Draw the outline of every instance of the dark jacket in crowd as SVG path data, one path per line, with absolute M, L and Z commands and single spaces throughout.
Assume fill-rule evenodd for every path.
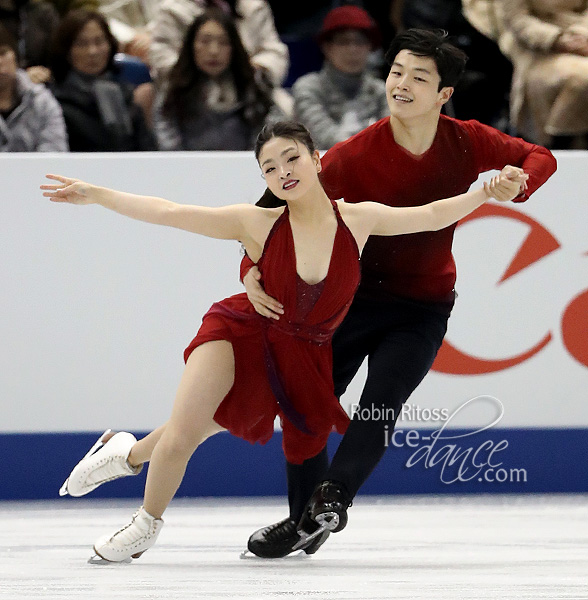
M 113 74 L 107 74 L 97 77 L 83 75 L 73 70 L 68 73 L 63 81 L 54 84 L 52 90 L 62 108 L 68 134 L 70 150 L 81 152 L 106 152 L 156 150 L 155 139 L 146 126 L 141 108 L 134 103 L 132 87 L 125 83 L 119 82 Z

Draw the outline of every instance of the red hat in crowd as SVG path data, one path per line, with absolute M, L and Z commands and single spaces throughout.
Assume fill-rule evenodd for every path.
M 379 30 L 375 22 L 365 10 L 356 6 L 347 5 L 333 9 L 327 13 L 323 23 L 322 28 L 317 37 L 319 43 L 323 43 L 336 31 L 348 29 L 355 29 L 364 32 L 368 37 L 374 48 L 379 47 L 381 39 Z

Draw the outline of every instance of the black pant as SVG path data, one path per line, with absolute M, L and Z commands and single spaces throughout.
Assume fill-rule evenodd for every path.
M 316 456 L 299 465 L 287 464 L 290 512 L 291 519 L 299 520 L 315 486 L 322 480 L 327 479 L 343 483 L 351 496 L 355 495 L 382 457 L 387 447 L 385 441 L 389 439 L 402 406 L 430 369 L 446 332 L 448 316 L 420 305 L 409 304 L 402 301 L 379 302 L 356 299 L 333 339 L 333 373 L 336 395 L 340 397 L 344 393 L 366 356 L 368 357 L 368 374 L 359 404 L 360 413 L 352 419 L 329 468 L 326 448 Z M 368 413 L 378 418 L 365 418 Z

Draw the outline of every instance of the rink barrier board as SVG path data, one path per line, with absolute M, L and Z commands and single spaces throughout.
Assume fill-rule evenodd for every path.
M 425 467 L 425 442 L 409 447 L 402 438 L 398 447 L 390 448 L 360 491 L 364 494 L 465 494 L 510 493 L 588 493 L 588 429 L 515 429 L 497 428 L 465 437 L 469 430 L 450 430 L 454 439 L 438 440 L 429 453 L 429 464 Z M 277 431 L 269 443 L 264 446 L 250 444 L 223 432 L 206 441 L 197 451 L 190 463 L 178 495 L 188 497 L 259 496 L 286 495 L 284 459 L 281 448 L 281 432 Z M 16 433 L 0 434 L 0 500 L 56 499 L 61 485 L 75 464 L 95 441 L 101 432 L 81 433 Z M 91 494 L 95 498 L 121 498 L 142 496 L 145 469 L 142 474 L 105 485 Z M 495 451 L 489 462 L 497 467 L 488 481 L 475 477 L 469 481 L 451 481 L 460 465 L 465 465 L 458 455 L 469 454 L 470 460 L 477 449 L 476 465 L 488 463 L 488 451 Z M 423 456 L 417 464 L 407 467 L 407 462 L 421 447 Z M 332 456 L 341 437 L 334 434 L 329 441 L 329 451 Z M 419 430 L 421 438 L 428 437 L 433 430 Z M 463 473 L 465 480 L 476 470 L 472 467 Z M 448 466 L 442 474 L 441 467 L 445 458 Z
M 134 221 L 98 207 L 72 207 L 49 202 L 37 189 L 47 172 L 70 174 L 105 186 L 169 198 L 181 202 L 220 206 L 232 202 L 254 203 L 265 190 L 253 153 L 169 153 L 11 154 L 1 157 L 0 172 L 4 187 L 0 240 L 2 295 L 0 317 L 0 397 L 2 401 L 1 433 L 82 432 L 110 426 L 148 431 L 167 421 L 183 367 L 183 352 L 199 328 L 202 317 L 214 301 L 244 290 L 237 276 L 242 255 L 239 243 L 212 239 Z M 588 151 L 557 152 L 558 172 L 525 203 L 487 203 L 457 226 L 454 247 L 458 273 L 458 297 L 436 363 L 408 400 L 412 406 L 460 413 L 452 427 L 482 427 L 499 415 L 502 428 L 588 428 L 588 407 L 585 399 L 588 383 Z M 362 368 L 340 400 L 346 410 L 360 399 L 366 372 Z M 434 422 L 416 417 L 420 427 L 435 427 Z

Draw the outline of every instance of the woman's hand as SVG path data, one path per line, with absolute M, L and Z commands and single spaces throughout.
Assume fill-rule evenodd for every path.
M 259 282 L 261 278 L 261 274 L 258 268 L 254 265 L 247 273 L 243 279 L 243 283 L 245 287 L 248 298 L 256 311 L 261 315 L 268 318 L 279 320 L 279 315 L 284 314 L 283 306 L 277 300 L 266 294 L 263 288 Z
M 504 202 L 512 200 L 527 188 L 527 181 L 529 176 L 525 173 L 523 169 L 509 165 L 507 165 L 502 170 L 500 174 L 496 176 L 488 183 L 484 183 L 484 189 L 490 198 L 492 197 L 499 201 Z
M 39 189 L 45 190 L 42 196 L 50 198 L 54 202 L 64 202 L 81 205 L 94 203 L 90 197 L 91 185 L 79 180 L 57 175 L 47 174 L 46 178 L 60 182 L 59 184 L 42 184 Z

